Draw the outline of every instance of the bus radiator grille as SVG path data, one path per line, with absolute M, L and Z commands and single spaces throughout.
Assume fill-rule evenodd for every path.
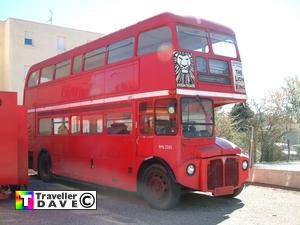
M 236 159 L 234 158 L 227 158 L 225 161 L 225 165 L 223 165 L 223 163 L 222 159 L 211 160 L 208 166 L 208 171 L 207 169 L 208 175 L 208 189 L 212 190 L 219 187 L 228 186 L 237 186 L 238 184 L 238 163 Z
M 228 186 L 237 186 L 238 184 L 238 163 L 236 159 L 232 158 L 227 158 L 225 164 L 225 185 Z
M 214 189 L 218 187 L 222 187 L 223 182 L 223 166 L 221 158 L 216 160 L 211 160 L 208 166 L 208 189 Z

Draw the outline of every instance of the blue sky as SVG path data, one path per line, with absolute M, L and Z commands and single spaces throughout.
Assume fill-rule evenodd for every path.
M 0 11 L 0 20 L 4 20 L 11 17 L 29 20 L 39 22 L 46 22 L 50 16 L 50 8 L 53 12 L 53 24 L 56 25 L 103 33 L 107 34 L 130 25 L 147 18 L 166 11 L 181 15 L 193 16 L 210 20 L 220 23 L 232 28 L 236 34 L 243 65 L 246 82 L 247 93 L 250 99 L 261 99 L 269 89 L 274 89 L 280 87 L 284 81 L 284 77 L 296 75 L 300 76 L 300 62 L 299 58 L 300 48 L 300 0 L 229 0 L 184 0 L 130 0 L 126 1 L 114 0 L 43 0 L 29 0 L 25 1 L 9 0 L 5 0 L 1 2 Z

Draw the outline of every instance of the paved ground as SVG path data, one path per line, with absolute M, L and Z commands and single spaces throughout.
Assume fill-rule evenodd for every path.
M 182 196 L 181 203 L 177 208 L 167 211 L 160 211 L 152 209 L 141 199 L 136 195 L 131 193 L 103 188 L 98 188 L 98 210 L 83 211 L 77 210 L 18 211 L 14 210 L 15 200 L 10 200 L 0 201 L 0 225 L 16 224 L 33 225 L 51 225 L 58 224 L 63 225 L 70 224 L 74 225 L 81 224 L 86 225 L 93 224 L 112 224 L 116 225 L 133 224 L 144 225 L 148 224 L 159 225 L 174 225 L 203 224 L 207 225 L 220 224 L 232 224 L 236 225 L 245 224 L 249 225 L 253 224 L 257 225 L 262 224 L 279 224 L 300 225 L 300 192 L 291 191 L 255 186 L 248 186 L 241 195 L 234 199 L 215 198 L 208 195 L 197 193 L 186 193 Z M 29 190 L 66 190 L 79 189 L 78 185 L 63 182 L 47 184 L 40 181 L 32 177 Z M 91 189 L 91 187 L 80 187 L 82 188 Z

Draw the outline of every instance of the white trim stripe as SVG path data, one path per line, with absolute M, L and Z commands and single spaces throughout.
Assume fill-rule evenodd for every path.
M 176 91 L 177 94 L 187 95 L 191 95 L 195 96 L 199 95 L 199 96 L 216 97 L 220 97 L 236 99 L 245 99 L 246 101 L 247 97 L 246 94 L 235 94 L 219 92 L 201 91 L 196 90 L 178 89 Z
M 162 91 L 157 91 L 140 93 L 136 94 L 113 97 L 90 100 L 86 101 L 71 103 L 58 105 L 33 109 L 30 109 L 26 112 L 30 113 L 35 112 L 41 112 L 53 110 L 57 110 L 82 106 L 86 106 L 104 103 L 108 103 L 120 101 L 124 101 L 128 100 L 144 98 L 148 97 L 152 97 L 165 96 L 169 94 L 168 90 L 160 90 Z
M 27 111 L 28 113 L 39 112 L 49 111 L 54 110 L 58 110 L 82 106 L 87 106 L 106 103 L 110 103 L 120 101 L 124 101 L 149 97 L 153 97 L 164 96 L 170 95 L 168 90 L 160 90 L 162 91 L 157 91 L 140 93 L 136 94 L 113 97 L 90 100 L 86 101 L 71 103 L 58 105 L 46 107 L 42 107 L 34 109 L 30 109 Z M 200 91 L 194 90 L 180 89 L 176 89 L 176 93 L 178 94 L 185 95 L 201 96 L 214 97 L 222 97 L 236 99 L 247 99 L 247 96 L 242 94 L 234 94 L 218 92 Z

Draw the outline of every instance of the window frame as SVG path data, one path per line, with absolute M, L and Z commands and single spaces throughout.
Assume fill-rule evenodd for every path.
M 108 112 L 105 113 L 105 118 L 103 122 L 105 129 L 104 131 L 106 135 L 111 136 L 115 135 L 120 136 L 129 135 L 133 135 L 135 127 L 135 121 L 133 117 L 134 115 L 135 114 L 131 111 L 125 110 L 127 111 L 121 111 L 123 112 L 118 111 L 114 111 Z M 107 126 L 109 120 L 113 120 L 109 117 L 114 114 L 118 114 L 119 113 L 130 113 L 131 117 L 131 130 L 127 130 L 130 132 L 128 133 L 109 133 L 108 130 L 111 126 L 109 128 L 108 125 Z M 123 118 L 119 118 L 115 120 L 124 120 Z
M 155 133 L 155 122 L 154 107 L 154 103 L 152 99 L 148 100 L 145 100 L 138 103 L 138 122 L 138 133 L 142 135 L 154 135 Z M 144 115 L 148 115 L 152 116 L 152 118 L 153 126 L 148 128 L 151 129 L 151 133 L 148 133 L 141 131 L 141 128 L 145 128 L 144 127 L 141 123 L 141 116 L 146 116 Z M 142 103 L 148 103 L 152 105 L 152 112 L 146 113 L 148 112 L 141 111 L 141 109 L 140 108 Z
M 55 64 L 54 73 L 54 79 L 52 80 L 58 80 L 63 79 L 71 75 L 71 59 L 67 59 L 65 60 L 64 60 L 60 62 Z M 57 69 L 60 69 L 64 67 L 67 66 L 69 67 L 67 75 L 65 75 L 61 77 L 57 78 Z M 65 63 L 67 64 L 62 64 Z M 57 66 L 60 65 L 59 67 Z M 66 63 L 67 62 L 69 63 Z
M 209 54 L 213 51 L 211 51 L 210 40 L 210 32 L 206 29 L 202 27 L 196 27 L 189 24 L 185 24 L 177 23 L 176 25 L 175 23 L 175 28 L 176 34 L 177 44 L 179 48 L 184 50 L 185 51 L 189 51 L 196 52 L 202 54 Z M 200 32 L 204 32 L 206 35 L 206 41 L 207 53 L 204 49 L 204 51 L 199 51 L 182 47 L 180 43 L 179 33 L 178 29 L 180 28 L 178 27 L 182 27 L 195 30 L 199 30 Z M 196 35 L 199 37 L 204 38 L 204 36 L 200 36 Z
M 165 28 L 170 32 L 170 44 L 169 48 L 172 48 L 174 40 L 173 35 L 172 28 L 167 24 L 165 25 L 153 28 L 140 32 L 137 36 L 137 40 L 136 55 L 138 56 L 142 56 L 155 53 L 162 52 L 166 50 L 167 49 L 163 49 L 158 51 L 152 51 L 144 53 L 140 53 L 140 45 L 141 41 L 140 39 L 143 34 L 150 33 L 150 32 Z M 164 44 L 167 42 L 163 42 Z
M 36 70 L 30 73 L 27 84 L 27 88 L 31 88 L 35 87 L 39 85 L 40 77 L 40 69 Z M 36 84 L 32 86 L 30 86 L 30 82 L 31 76 L 35 73 L 37 72 L 37 77 Z
M 32 39 L 33 33 L 33 32 L 28 31 L 24 31 L 24 44 L 25 46 L 29 46 L 33 47 L 34 46 L 33 41 L 33 37 Z
M 49 136 L 53 135 L 53 118 L 51 117 L 41 117 L 39 118 L 38 119 L 38 124 L 37 135 L 40 136 Z M 40 131 L 40 121 L 42 120 L 46 120 L 44 119 L 49 119 L 50 121 L 50 133 L 44 134 L 43 135 Z
M 106 55 L 108 51 L 106 47 L 100 47 L 84 53 L 80 55 L 82 55 L 82 66 L 81 71 L 91 71 L 97 68 L 99 68 L 105 65 L 106 63 Z M 93 67 L 86 69 L 86 60 L 102 54 L 104 55 L 103 59 L 103 63 L 99 65 L 97 65 Z M 99 49 L 100 53 L 95 53 L 88 57 L 86 55 L 90 54 L 94 52 L 98 51 Z M 96 62 L 100 62 L 102 61 L 98 61 Z
M 80 53 L 82 54 L 80 54 L 73 56 L 71 62 L 72 60 L 71 71 L 71 75 L 77 75 L 83 72 L 84 55 L 85 54 Z M 77 73 L 74 73 L 75 58 L 78 58 L 76 57 L 80 57 L 80 61 L 79 70 Z
M 62 36 L 57 36 L 57 40 L 56 38 L 57 42 L 56 49 L 58 51 L 62 51 L 60 52 L 66 51 L 66 38 Z M 60 45 L 61 43 L 62 45 L 62 46 Z M 59 48 L 62 47 L 64 48 Z M 63 42 L 60 42 L 61 41 Z
M 81 115 L 79 114 L 72 114 L 74 115 L 70 115 L 69 118 L 70 123 L 69 132 L 70 135 L 81 135 L 82 133 L 82 122 Z M 79 132 L 75 133 L 72 132 L 73 127 L 72 118 L 74 117 L 78 117 L 79 119 Z
M 213 100 L 209 98 L 205 98 L 194 96 L 182 96 L 180 99 L 180 117 L 181 133 L 182 137 L 187 139 L 194 138 L 210 138 L 214 137 L 215 133 L 215 125 L 216 127 L 215 118 L 214 102 Z M 195 98 L 199 98 L 201 100 L 207 100 L 211 102 L 212 106 L 212 123 L 197 123 L 194 125 L 211 125 L 212 127 L 212 132 L 211 136 L 207 136 L 191 137 L 187 137 L 183 135 L 183 124 L 184 124 L 182 120 L 182 103 L 183 99 L 187 99 L 186 98 L 190 99 Z
M 134 35 L 131 36 L 127 38 L 125 38 L 121 40 L 109 43 L 107 47 L 107 63 L 108 65 L 120 62 L 126 60 L 127 60 L 135 56 L 136 47 L 135 46 L 136 42 L 135 38 L 136 39 Z M 116 61 L 114 58 L 114 61 L 110 61 L 110 52 L 119 49 L 132 45 L 131 53 L 133 53 L 130 56 L 125 58 L 123 57 L 120 59 L 119 57 Z M 124 42 L 124 44 L 120 44 L 123 42 Z M 112 47 L 113 46 L 115 47 Z
M 211 43 L 211 47 L 213 54 L 218 56 L 231 58 L 235 59 L 238 58 L 238 52 L 236 39 L 234 35 L 227 34 L 219 32 L 211 31 L 209 34 L 209 38 Z M 213 38 L 213 34 L 214 35 L 225 37 L 229 37 L 233 42 L 231 44 L 234 46 L 235 54 L 234 58 L 233 56 L 232 56 L 216 53 L 216 49 L 213 48 L 214 44 L 213 40 L 216 40 L 222 41 L 218 39 L 217 38 Z M 221 42 L 224 42 L 229 43 L 231 42 L 224 41 Z M 219 43 L 221 43 L 220 42 L 216 42 Z
M 55 65 L 49 65 L 44 67 L 43 66 L 40 70 L 39 83 L 40 84 L 45 84 L 50 82 L 54 80 L 55 78 Z M 53 69 L 52 75 L 52 79 L 44 82 L 40 82 L 42 81 L 42 78 L 43 70 L 48 68 L 52 67 Z
M 154 132 L 156 136 L 176 136 L 178 133 L 179 129 L 178 112 L 178 100 L 175 98 L 158 98 L 160 99 L 155 99 L 154 104 Z M 156 107 L 157 101 L 161 101 L 162 100 L 175 100 L 176 102 L 176 107 L 177 105 L 176 112 L 174 113 L 176 116 L 176 132 L 172 134 L 159 134 L 157 133 L 156 124 L 157 113 L 156 112 Z
M 52 117 L 52 130 L 53 130 L 52 134 L 55 136 L 69 136 L 70 134 L 70 120 L 69 115 L 59 115 Z M 66 117 L 68 121 L 67 122 L 65 121 L 61 123 L 65 123 L 63 124 L 67 123 L 68 127 L 67 125 L 67 133 L 55 133 L 55 124 L 54 120 L 57 119 L 66 119 Z M 59 126 L 58 129 L 59 131 Z
M 87 136 L 88 135 L 95 135 L 100 136 L 98 135 L 103 135 L 105 131 L 104 130 L 105 125 L 104 127 L 105 122 L 104 119 L 104 114 L 101 112 L 102 113 L 96 112 L 93 113 L 84 113 L 80 115 L 81 131 L 80 133 L 83 135 Z M 102 121 L 102 129 L 101 133 L 95 132 L 97 133 L 92 133 L 90 132 L 91 128 L 90 130 L 90 124 L 89 127 L 89 133 L 85 133 L 83 128 L 84 124 L 83 123 L 84 117 L 89 117 L 92 116 L 97 116 L 101 117 Z

